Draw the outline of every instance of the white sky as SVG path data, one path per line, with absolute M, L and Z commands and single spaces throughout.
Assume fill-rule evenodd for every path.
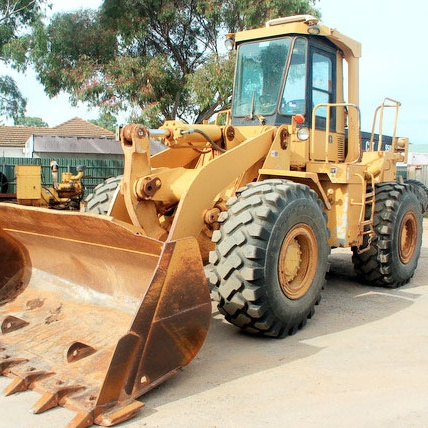
M 428 14 L 428 2 L 424 0 L 360 0 L 356 1 L 334 0 L 319 0 L 317 7 L 321 9 L 323 23 L 334 28 L 362 43 L 362 57 L 360 61 L 360 106 L 362 114 L 362 129 L 370 132 L 375 108 L 387 97 L 398 100 L 402 103 L 399 116 L 398 135 L 408 136 L 412 144 L 427 144 L 428 153 L 428 73 L 428 59 L 425 46 L 427 41 L 425 18 Z M 69 106 L 67 94 L 50 100 L 45 96 L 42 88 L 31 73 L 27 73 L 25 79 L 19 78 L 20 89 L 28 99 L 27 115 L 41 118 L 51 126 L 55 126 L 76 116 L 86 119 L 94 119 L 98 117 L 98 112 L 85 107 L 73 108 Z M 62 0 L 52 0 L 53 13 L 82 8 L 97 8 L 103 0 L 75 0 L 69 3 Z M 391 132 L 392 126 L 388 126 L 388 116 L 386 116 L 384 133 Z

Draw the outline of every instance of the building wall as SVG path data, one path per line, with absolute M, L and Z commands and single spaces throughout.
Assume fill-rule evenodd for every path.
M 23 150 L 24 157 L 29 158 L 56 158 L 54 157 L 66 158 L 87 157 L 93 159 L 101 159 L 105 158 L 112 159 L 121 159 L 123 156 L 121 145 L 114 137 L 86 137 L 72 136 L 50 135 L 43 135 L 33 134 L 27 141 Z
M 410 179 L 417 180 L 428 186 L 428 165 L 424 164 L 425 165 L 419 164 L 417 165 L 407 165 L 407 178 Z
M 14 158 L 23 157 L 23 148 L 21 147 L 17 147 L 9 146 L 7 147 L 1 147 L 0 150 L 0 159 L 3 157 L 10 158 Z

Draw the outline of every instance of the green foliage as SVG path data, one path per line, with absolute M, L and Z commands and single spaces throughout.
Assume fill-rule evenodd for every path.
M 98 119 L 94 120 L 90 120 L 89 122 L 108 130 L 115 132 L 116 128 L 118 124 L 117 119 L 113 114 L 109 113 L 105 113 L 100 115 Z
M 152 127 L 158 126 L 163 120 L 179 118 L 184 120 L 200 122 L 219 110 L 229 107 L 232 85 L 234 57 L 220 55 L 218 49 L 219 36 L 226 32 L 261 26 L 267 19 L 298 13 L 318 13 L 314 8 L 317 0 L 234 0 L 104 0 L 99 11 L 83 10 L 73 13 L 55 15 L 47 27 L 38 26 L 34 34 L 32 53 L 37 73 L 49 96 L 53 96 L 63 91 L 69 94 L 73 103 L 81 101 L 100 107 L 102 111 L 114 114 L 123 110 L 132 111 L 133 120 L 139 120 Z
M 0 113 L 7 118 L 12 118 L 15 120 L 24 114 L 26 105 L 26 100 L 21 93 L 13 79 L 9 76 L 0 76 Z
M 48 123 L 44 122 L 41 118 L 37 117 L 32 117 L 23 116 L 16 118 L 13 125 L 20 126 L 37 127 L 41 127 L 46 128 L 44 127 L 49 127 Z
M 196 70 L 193 74 L 188 75 L 187 80 L 187 90 L 190 95 L 189 100 L 189 106 L 193 106 L 196 117 L 196 122 L 200 122 L 205 119 L 209 119 L 216 111 L 229 108 L 232 91 L 233 77 L 235 62 L 235 55 L 233 51 L 231 54 L 224 55 L 212 54 L 203 65 Z
M 19 70 L 24 70 L 28 63 L 28 50 L 30 45 L 29 30 L 40 21 L 42 14 L 42 7 L 48 0 L 0 0 L 0 61 L 13 67 Z M 23 96 L 10 76 L 0 76 L 0 115 L 8 118 L 12 118 L 16 119 L 24 114 L 26 105 L 26 100 Z
M 316 16 L 320 16 L 319 12 L 315 7 L 317 0 L 266 0 L 262 2 L 258 0 L 204 0 L 206 9 L 221 10 L 222 22 L 228 32 L 235 32 L 258 27 L 270 19 L 298 14 L 311 14 Z
M 46 92 L 50 96 L 54 96 L 63 91 L 74 94 L 83 89 L 82 84 L 86 84 L 86 90 L 93 95 L 89 99 L 100 92 L 97 90 L 98 74 L 103 72 L 102 65 L 106 64 L 115 59 L 117 52 L 117 44 L 115 34 L 101 26 L 94 11 L 86 10 L 73 13 L 58 14 L 54 16 L 50 25 L 46 28 L 40 25 L 35 29 L 32 50 L 34 65 Z

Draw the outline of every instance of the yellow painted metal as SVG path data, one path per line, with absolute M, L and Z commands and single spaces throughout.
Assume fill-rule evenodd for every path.
M 318 21 L 318 18 L 311 17 L 314 19 L 309 19 L 305 21 L 284 23 L 245 31 L 226 35 L 230 38 L 233 37 L 236 43 L 251 40 L 255 40 L 265 38 L 271 38 L 289 34 L 302 34 L 307 35 L 309 27 L 313 21 Z M 361 57 L 361 44 L 336 30 L 328 27 L 324 25 L 318 24 L 319 30 L 319 36 L 323 36 L 329 39 L 345 53 L 345 55 L 357 58 Z
M 291 140 L 290 136 L 291 126 L 287 125 L 283 125 L 276 130 L 275 137 L 273 143 L 270 148 L 263 165 L 262 169 L 272 169 L 276 170 L 280 172 L 290 170 L 291 160 L 290 161 L 291 151 L 288 146 L 291 144 Z
M 321 108 L 326 108 L 326 126 L 325 130 L 317 130 L 314 126 L 311 131 L 311 136 L 310 159 L 329 163 L 330 162 L 343 162 L 345 159 L 345 137 L 344 132 L 330 132 L 330 119 L 333 109 L 337 111 L 345 108 L 349 111 L 356 110 L 358 114 L 358 121 L 355 128 L 360 129 L 359 110 L 356 105 L 347 103 L 322 103 L 315 106 L 312 112 L 312 123 L 315 123 L 317 110 Z M 356 156 L 354 160 L 358 160 L 360 157 L 360 144 L 356 144 L 356 149 L 353 149 L 354 155 Z M 358 133 L 358 143 L 360 140 L 359 131 Z
M 135 182 L 139 177 L 147 175 L 151 173 L 150 155 L 150 144 L 147 131 L 144 127 L 137 125 L 129 125 L 123 129 L 121 140 L 125 158 L 125 164 L 123 177 L 120 191 L 123 196 L 128 215 L 132 222 L 133 226 L 142 228 L 142 233 L 157 239 L 165 240 L 166 233 L 159 223 L 156 207 L 152 201 L 148 200 L 143 203 L 139 200 L 135 186 Z
M 315 235 L 312 229 L 307 224 L 296 224 L 288 233 L 282 245 L 279 253 L 278 272 L 279 281 L 282 292 L 291 300 L 296 300 L 303 297 L 309 289 L 316 273 L 316 264 L 312 261 L 318 259 L 318 248 Z
M 17 181 L 17 199 L 25 203 L 25 200 L 39 200 L 41 193 L 41 165 L 16 165 L 15 168 L 15 174 Z
M 265 157 L 268 152 L 274 138 L 274 127 L 259 127 L 259 135 L 248 139 L 243 143 L 228 151 L 203 167 L 199 171 L 185 193 L 182 197 L 178 206 L 170 232 L 169 239 L 174 240 L 188 236 L 197 236 L 204 225 L 204 219 L 201 214 L 208 208 L 213 206 L 216 200 L 216 196 L 226 187 L 234 182 L 239 174 L 246 171 L 254 164 Z
M 111 212 L 118 215 L 121 221 L 126 221 L 126 211 L 134 227 L 141 227 L 141 233 L 162 240 L 168 239 L 166 234 L 171 228 L 169 239 L 175 239 L 191 236 L 198 237 L 205 224 L 204 215 L 205 211 L 213 207 L 220 198 L 220 194 L 231 196 L 241 184 L 257 178 L 257 168 L 253 173 L 247 174 L 256 163 L 264 159 L 275 137 L 275 127 L 246 127 L 236 131 L 228 143 L 232 148 L 219 156 L 214 156 L 212 150 L 206 153 L 192 150 L 193 156 L 186 155 L 184 163 L 170 156 L 171 150 L 161 153 L 153 158 L 155 164 L 160 165 L 161 161 L 173 159 L 175 167 L 164 166 L 152 169 L 149 147 L 149 130 L 136 126 L 132 128 L 124 128 L 122 135 L 122 144 L 125 155 L 125 169 L 120 192 L 121 196 L 117 198 Z M 219 132 L 222 136 L 222 128 L 217 127 L 217 132 L 213 131 L 213 125 L 200 125 L 196 127 L 214 139 Z M 171 223 L 162 224 L 161 215 L 178 203 Z M 145 185 L 154 181 L 160 186 L 149 191 Z M 174 121 L 175 134 L 180 134 L 179 127 L 181 123 Z M 183 131 L 190 129 L 188 125 L 182 124 Z M 181 149 L 174 152 L 183 153 Z M 194 133 L 204 140 L 199 134 Z
M 204 133 L 210 137 L 210 139 L 216 142 L 220 141 L 222 137 L 221 127 L 214 125 L 203 125 L 203 128 L 198 127 L 194 125 L 190 125 L 179 121 L 166 121 L 160 129 L 166 130 L 168 133 L 165 138 L 165 142 L 168 146 L 178 148 L 200 148 L 209 147 L 209 143 L 205 138 L 201 138 L 201 135 L 197 133 L 183 133 L 196 129 L 203 129 Z
M 401 222 L 399 229 L 398 235 L 399 245 L 398 247 L 400 260 L 403 264 L 407 264 L 412 258 L 414 254 L 416 246 L 416 242 L 418 238 L 418 230 L 417 221 L 414 212 L 408 212 L 404 217 Z

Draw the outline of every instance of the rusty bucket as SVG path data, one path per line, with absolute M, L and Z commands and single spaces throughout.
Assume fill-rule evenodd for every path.
M 206 338 L 211 315 L 211 306 L 198 245 L 194 238 L 163 242 L 148 238 L 108 217 L 85 213 L 54 211 L 0 203 L 0 374 L 10 377 L 12 381 L 4 392 L 8 395 L 31 388 L 42 395 L 32 410 L 37 414 L 60 404 L 78 413 L 70 423 L 70 427 L 85 427 L 94 424 L 109 426 L 131 418 L 143 405 L 137 398 L 174 375 L 195 357 Z

